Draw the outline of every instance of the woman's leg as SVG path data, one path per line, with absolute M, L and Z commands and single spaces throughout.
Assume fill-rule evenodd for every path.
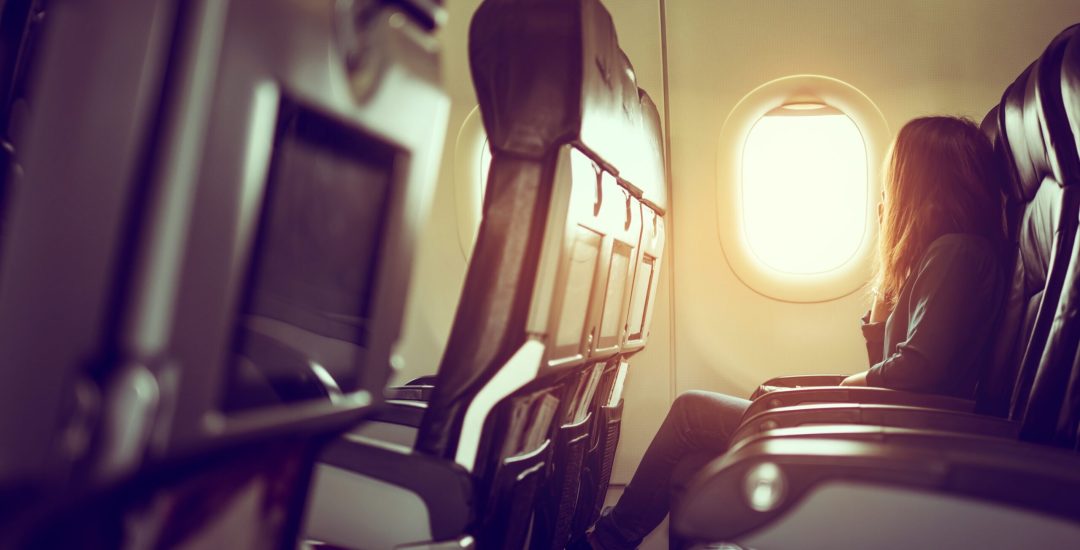
M 678 395 L 663 423 L 647 449 L 638 468 L 617 504 L 599 520 L 590 539 L 606 549 L 634 548 L 654 529 L 661 523 L 669 511 L 671 474 L 681 459 L 695 451 L 715 451 L 720 454 L 727 449 L 729 440 L 738 426 L 742 416 L 749 404 L 748 400 L 713 392 L 691 391 Z

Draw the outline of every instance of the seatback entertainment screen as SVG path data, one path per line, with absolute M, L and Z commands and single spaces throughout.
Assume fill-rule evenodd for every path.
M 280 110 L 275 143 L 243 301 L 237 318 L 224 409 L 234 411 L 313 399 L 330 399 L 354 389 L 369 336 L 374 283 L 397 150 L 337 120 L 286 101 Z

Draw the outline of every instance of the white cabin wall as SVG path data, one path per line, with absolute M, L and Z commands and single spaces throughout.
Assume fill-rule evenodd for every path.
M 669 239 L 664 253 L 650 335 L 645 349 L 631 358 L 624 393 L 622 432 L 611 479 L 613 484 L 624 484 L 629 480 L 652 436 L 658 428 L 671 401 L 673 384 L 673 353 L 674 336 L 671 323 L 671 285 L 672 275 L 671 246 Z M 660 2 L 646 0 L 606 0 L 605 3 L 612 15 L 621 46 L 635 67 L 639 86 L 647 91 L 656 104 L 664 127 L 667 123 L 664 118 L 666 102 L 663 79 Z M 670 212 L 666 219 L 671 224 Z
M 447 340 L 464 280 L 467 266 L 458 238 L 454 180 L 454 153 L 458 130 L 477 101 L 469 71 L 467 41 L 469 20 L 479 4 L 479 0 L 453 0 L 446 3 L 448 21 L 439 31 L 443 47 L 441 67 L 444 87 L 451 101 L 446 138 L 428 221 L 420 234 L 410 291 L 407 301 L 403 332 L 397 350 L 401 363 L 391 385 L 402 384 L 414 378 L 435 373 Z

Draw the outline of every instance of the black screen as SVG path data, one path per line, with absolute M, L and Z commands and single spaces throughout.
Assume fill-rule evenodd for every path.
M 336 120 L 292 104 L 284 104 L 279 114 L 278 130 L 242 308 L 238 316 L 225 408 L 233 410 L 319 398 L 328 399 L 354 389 L 368 339 L 374 278 L 391 187 L 395 153 L 392 148 Z

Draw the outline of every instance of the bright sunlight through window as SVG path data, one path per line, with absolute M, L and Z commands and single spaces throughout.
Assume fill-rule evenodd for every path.
M 849 262 L 859 249 L 866 224 L 867 180 L 867 151 L 859 130 L 850 118 L 838 110 L 819 104 L 798 104 L 777 108 L 759 119 L 744 140 L 741 190 L 745 236 L 750 249 L 759 261 L 775 270 L 793 274 L 810 274 L 831 271 Z
M 489 141 L 485 137 L 481 151 L 480 159 L 479 188 L 479 195 L 481 205 L 486 192 L 486 188 L 492 161 L 492 155 Z

